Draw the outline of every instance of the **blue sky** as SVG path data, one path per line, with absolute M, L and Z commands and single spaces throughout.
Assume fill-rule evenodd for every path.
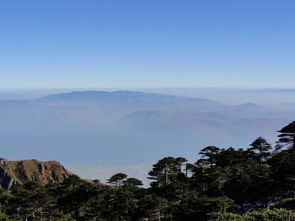
M 27 0 L 0 1 L 0 88 L 54 88 L 129 87 L 282 87 L 295 88 L 295 1 L 289 0 L 177 0 Z

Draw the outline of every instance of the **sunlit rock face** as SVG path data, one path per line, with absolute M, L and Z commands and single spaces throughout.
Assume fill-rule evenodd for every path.
M 55 161 L 49 161 L 45 162 L 34 160 L 9 161 L 3 158 L 0 158 L 0 184 L 3 189 L 8 189 L 15 183 L 23 184 L 24 183 L 30 181 L 45 185 L 49 183 L 58 183 L 63 182 L 67 178 L 73 174 L 64 168 L 59 162 Z

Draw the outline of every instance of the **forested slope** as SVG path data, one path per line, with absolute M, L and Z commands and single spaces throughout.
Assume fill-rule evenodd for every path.
M 295 220 L 295 121 L 279 130 L 277 145 L 273 148 L 264 138 L 259 137 L 245 149 L 223 148 L 212 146 L 206 147 L 200 151 L 200 158 L 190 164 L 184 157 L 166 157 L 156 162 L 149 174 L 151 181 L 151 188 L 141 188 L 142 182 L 135 178 L 130 178 L 124 173 L 116 174 L 109 179 L 109 185 L 103 185 L 98 181 L 85 181 L 74 175 L 69 177 L 62 182 L 43 184 L 45 183 L 29 181 L 12 185 L 10 191 L 2 190 L 0 197 L 1 220 L 92 220 L 119 221 L 128 220 L 132 221 L 169 220 L 242 220 Z

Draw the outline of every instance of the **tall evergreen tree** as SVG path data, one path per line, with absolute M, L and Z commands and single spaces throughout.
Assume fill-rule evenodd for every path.
M 260 160 L 264 161 L 268 159 L 270 155 L 270 151 L 272 147 L 271 146 L 266 140 L 267 139 L 261 138 L 263 137 L 258 137 L 257 139 L 250 144 L 250 148 L 247 149 L 255 152 L 257 156 Z
M 108 180 L 108 184 L 109 183 L 116 185 L 117 187 L 121 187 L 126 179 L 127 177 L 127 175 L 123 173 L 118 173 L 116 174 L 109 178 L 111 179 Z

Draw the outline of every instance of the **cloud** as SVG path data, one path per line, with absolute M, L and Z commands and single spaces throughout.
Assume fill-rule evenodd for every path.
M 147 179 L 148 173 L 152 168 L 152 165 L 141 165 L 119 166 L 98 166 L 78 165 L 66 165 L 65 168 L 78 175 L 82 178 L 89 179 L 99 179 L 101 182 L 106 183 L 109 178 L 113 175 L 120 172 L 125 173 L 130 177 L 134 177 L 141 180 L 144 184 L 144 186 L 148 186 L 150 182 L 151 181 Z

